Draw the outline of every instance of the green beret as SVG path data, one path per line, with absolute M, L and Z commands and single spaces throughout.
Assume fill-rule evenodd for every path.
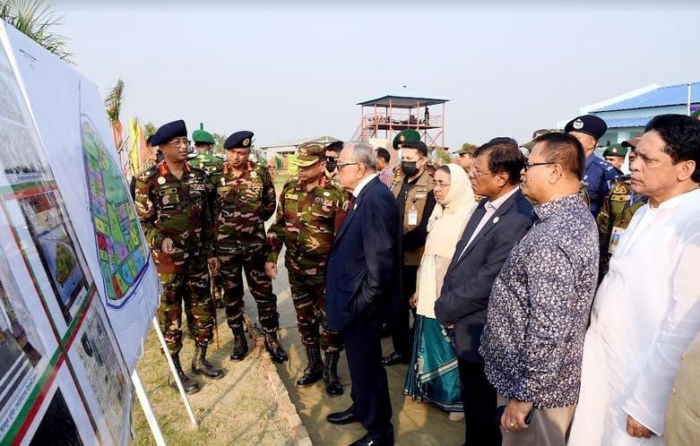
M 192 133 L 192 138 L 195 143 L 216 144 L 212 134 L 204 130 L 202 125 L 200 123 L 200 128 Z
M 421 138 L 420 133 L 415 130 L 410 129 L 404 130 L 398 133 L 395 137 L 392 144 L 394 149 L 398 150 L 400 145 L 407 143 L 412 142 L 420 141 Z
M 614 157 L 625 157 L 629 149 L 621 144 L 613 144 L 608 146 L 604 152 L 603 157 L 613 156 Z

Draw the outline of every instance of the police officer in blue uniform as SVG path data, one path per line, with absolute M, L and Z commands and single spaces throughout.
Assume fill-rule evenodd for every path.
M 604 135 L 607 129 L 606 123 L 599 117 L 592 115 L 583 115 L 575 118 L 567 123 L 564 130 L 579 140 L 584 148 L 586 159 L 585 170 L 582 182 L 586 188 L 590 202 L 590 209 L 594 217 L 599 213 L 604 199 L 610 194 L 610 183 L 619 176 L 619 172 L 611 164 L 594 154 L 598 140 Z

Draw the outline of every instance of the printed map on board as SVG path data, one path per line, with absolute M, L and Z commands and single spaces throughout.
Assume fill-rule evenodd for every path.
M 140 235 L 139 223 L 125 183 L 117 167 L 107 152 L 106 146 L 87 116 L 82 116 L 81 123 L 88 188 L 101 271 L 105 281 L 107 296 L 107 305 L 118 308 L 124 305 L 130 295 L 129 291 L 136 282 L 147 264 L 147 257 L 143 240 Z

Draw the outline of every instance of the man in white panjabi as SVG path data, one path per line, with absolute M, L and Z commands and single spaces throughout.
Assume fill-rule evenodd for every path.
M 585 338 L 580 396 L 568 442 L 569 446 L 626 445 L 652 446 L 663 445 L 664 416 L 683 351 L 700 329 L 700 188 L 700 122 L 683 115 L 660 115 L 649 121 L 638 147 L 638 156 L 631 166 L 631 185 L 634 192 L 647 195 L 650 201 L 636 213 L 630 225 L 622 237 L 610 263 L 610 271 L 600 286 L 593 307 L 590 327 Z

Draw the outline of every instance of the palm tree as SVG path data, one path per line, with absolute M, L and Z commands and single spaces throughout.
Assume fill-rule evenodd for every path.
M 128 154 L 125 150 L 126 142 L 123 138 L 123 126 L 120 120 L 120 116 L 124 91 L 124 83 L 120 78 L 114 88 L 108 94 L 105 100 L 105 105 L 109 120 L 112 128 L 113 138 L 117 151 L 119 157 L 125 172 L 129 172 L 131 163 Z
M 73 55 L 66 50 L 66 38 L 50 31 L 54 26 L 59 25 L 62 18 L 55 12 L 53 2 L 42 0 L 0 0 L 0 18 L 41 45 L 46 49 L 64 61 L 71 63 L 70 57 Z

